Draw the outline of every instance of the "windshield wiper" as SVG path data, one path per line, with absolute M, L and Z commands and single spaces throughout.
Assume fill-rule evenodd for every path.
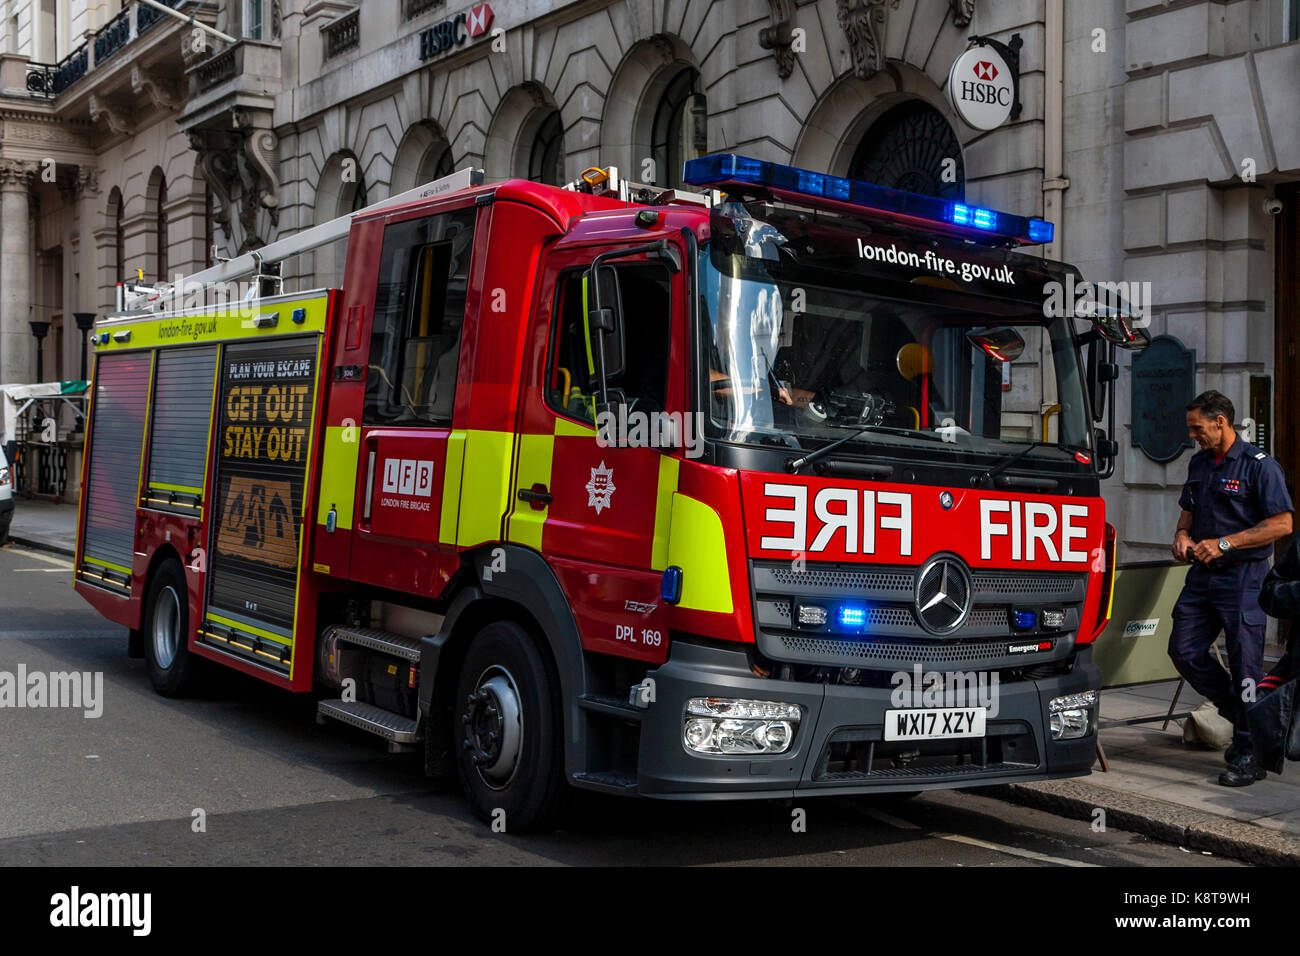
M 853 428 L 853 433 L 815 450 L 801 458 L 792 460 L 786 466 L 791 473 L 797 473 L 806 466 L 821 459 L 840 446 L 860 438 L 865 434 L 876 432 L 910 438 L 920 438 L 931 441 L 944 442 L 943 436 L 897 427 L 880 425 L 852 426 L 827 423 L 824 427 L 843 428 Z
M 1077 457 L 1082 450 L 1059 443 L 1043 441 L 1032 441 L 1022 449 L 1005 457 L 992 467 L 983 472 L 978 479 L 980 484 L 986 484 L 991 487 L 995 477 L 1030 453 L 1034 448 L 1046 447 L 1055 449 Z

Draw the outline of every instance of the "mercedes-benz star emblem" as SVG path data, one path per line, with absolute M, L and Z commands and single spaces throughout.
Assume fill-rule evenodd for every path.
M 917 573 L 915 584 L 915 611 L 918 622 L 929 632 L 936 635 L 945 635 L 954 631 L 963 624 L 970 610 L 972 591 L 970 574 L 964 562 L 954 555 L 936 555 L 924 564 Z
M 954 501 L 953 495 L 948 491 L 943 491 L 940 495 L 940 504 L 944 510 L 948 510 L 952 508 Z

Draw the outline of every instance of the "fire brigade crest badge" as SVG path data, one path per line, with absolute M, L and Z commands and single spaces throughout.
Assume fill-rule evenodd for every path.
M 585 487 L 589 495 L 588 506 L 595 508 L 597 515 L 605 508 L 610 508 L 612 495 L 616 489 L 613 480 L 613 469 L 607 467 L 602 459 L 600 466 L 591 468 L 591 477 Z

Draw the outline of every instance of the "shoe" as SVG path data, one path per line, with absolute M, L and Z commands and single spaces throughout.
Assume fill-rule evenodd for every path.
M 1220 774 L 1218 781 L 1220 785 L 1231 787 L 1246 787 L 1267 776 L 1267 772 L 1257 765 L 1253 751 L 1235 754 L 1236 759 L 1229 763 L 1227 769 Z

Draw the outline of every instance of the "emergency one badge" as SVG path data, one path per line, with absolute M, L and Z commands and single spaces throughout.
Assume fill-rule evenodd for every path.
M 593 507 L 598 515 L 605 508 L 611 507 L 611 498 L 616 488 L 612 480 L 613 472 L 612 468 L 607 468 L 602 459 L 600 466 L 591 468 L 591 477 L 585 487 L 589 494 L 588 506 Z

